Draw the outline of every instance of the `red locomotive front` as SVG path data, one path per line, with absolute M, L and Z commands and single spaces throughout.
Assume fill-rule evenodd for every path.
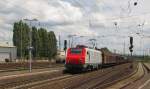
M 86 49 L 84 48 L 69 48 L 67 51 L 66 60 L 66 64 L 65 65 L 67 69 L 82 69 L 84 67 L 85 61 L 85 57 Z
M 77 64 L 81 65 L 85 64 L 85 51 L 87 51 L 83 48 L 69 48 L 67 51 L 66 62 L 67 66 L 68 64 L 73 65 L 79 65 Z

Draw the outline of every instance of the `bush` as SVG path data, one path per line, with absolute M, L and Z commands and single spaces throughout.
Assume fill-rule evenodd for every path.
M 6 58 L 5 61 L 6 62 L 10 62 L 10 60 Z

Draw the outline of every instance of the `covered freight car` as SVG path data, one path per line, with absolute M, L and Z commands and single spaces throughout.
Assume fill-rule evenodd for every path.
M 103 48 L 98 50 L 102 52 L 102 56 L 103 62 L 102 60 L 103 63 L 101 64 L 106 65 L 114 65 L 124 63 L 127 61 L 124 57 L 119 54 L 117 54 L 110 52 L 107 48 Z

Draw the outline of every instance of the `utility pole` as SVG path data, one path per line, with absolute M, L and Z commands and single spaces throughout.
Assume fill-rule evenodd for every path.
M 34 21 L 39 21 L 36 19 L 24 19 L 25 21 L 29 21 L 30 30 L 29 35 L 29 40 L 30 38 L 28 50 L 29 50 L 29 71 L 32 72 L 32 48 L 33 50 L 32 43 L 32 28 L 31 23 Z
M 69 46 L 68 46 L 70 49 L 70 38 L 69 41 Z
M 123 49 L 123 53 L 125 56 L 125 50 L 126 52 L 125 48 L 126 44 L 124 39 Z
M 150 47 L 148 50 L 148 54 L 150 57 Z
M 30 37 L 29 49 L 29 53 L 30 65 L 30 72 L 32 72 L 32 26 L 30 29 L 29 37 Z M 31 25 L 31 23 L 30 21 L 30 27 Z
M 73 35 L 71 38 L 72 41 L 71 42 L 71 47 L 73 47 Z
M 73 37 L 77 35 L 68 35 L 69 41 L 69 48 L 71 44 L 71 48 L 73 45 Z M 70 40 L 71 38 L 71 42 Z
M 59 34 L 59 52 L 61 49 L 61 39 Z
M 114 49 L 114 50 L 115 55 L 117 50 L 115 49 Z
M 24 23 L 21 23 L 21 34 L 20 32 L 21 36 L 21 46 L 20 53 L 21 51 L 20 55 L 21 53 L 20 57 L 21 55 L 21 61 L 22 59 L 22 28 L 23 30 L 22 26 L 23 28 L 22 24 Z

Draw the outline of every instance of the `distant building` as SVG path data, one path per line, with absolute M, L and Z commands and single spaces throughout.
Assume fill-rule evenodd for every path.
M 14 61 L 17 57 L 17 48 L 14 46 L 0 46 L 0 62 L 5 62 L 5 60 Z

